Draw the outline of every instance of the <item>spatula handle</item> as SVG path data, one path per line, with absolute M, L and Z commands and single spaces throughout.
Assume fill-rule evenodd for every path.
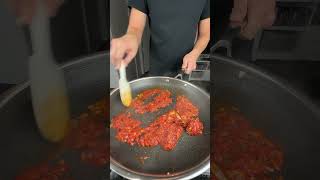
M 36 2 L 35 14 L 32 21 L 31 26 L 30 24 L 31 39 L 33 50 L 33 54 L 41 55 L 42 56 L 47 57 L 51 57 L 51 47 L 50 40 L 51 42 L 50 35 L 50 25 L 48 13 L 47 8 L 44 3 L 44 0 L 36 0 L 37 4 Z
M 126 79 L 124 80 L 128 79 L 126 77 L 126 69 L 125 71 L 126 68 L 123 62 L 122 61 L 119 69 L 120 79 Z

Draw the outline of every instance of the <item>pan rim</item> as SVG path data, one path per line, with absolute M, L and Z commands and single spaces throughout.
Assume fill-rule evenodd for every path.
M 146 179 L 144 178 L 151 179 L 169 179 L 167 180 L 176 179 L 191 179 L 198 176 L 203 173 L 209 169 L 210 171 L 210 151 L 209 154 L 205 159 L 195 166 L 189 169 L 168 175 L 161 175 L 138 172 L 131 170 L 128 168 L 122 165 L 118 162 L 110 155 L 110 169 L 120 175 L 128 179 L 139 179 L 141 178 Z M 195 88 L 198 90 L 210 100 L 210 96 L 209 93 L 195 85 L 187 81 L 176 78 L 169 77 L 163 76 L 151 76 L 153 77 L 148 77 L 140 78 L 130 81 L 129 84 L 135 83 L 140 81 L 152 79 L 157 79 L 168 80 L 179 81 Z M 118 91 L 119 91 L 119 88 L 115 88 L 110 92 L 110 96 L 111 96 Z
M 136 172 L 127 168 L 119 163 L 117 163 L 111 156 L 110 159 L 110 169 L 123 177 L 127 178 L 128 179 L 137 179 L 141 178 L 145 179 L 146 178 L 151 179 L 149 178 L 156 179 L 166 179 L 170 180 L 177 179 L 191 179 L 196 177 L 203 173 L 209 169 L 210 169 L 210 155 L 200 163 L 197 165 L 189 169 L 182 171 L 178 173 L 174 173 L 169 175 L 163 175 L 151 174 Z
M 129 84 L 131 84 L 139 81 L 151 79 L 161 79 L 176 80 L 191 86 L 195 88 L 210 99 L 210 97 L 209 93 L 195 85 L 187 81 L 176 78 L 169 77 L 163 76 L 151 76 L 153 77 L 148 77 L 140 78 L 130 81 Z M 114 94 L 115 92 L 119 90 L 119 87 L 114 89 L 110 92 L 110 96 Z
M 310 97 L 305 94 L 301 89 L 292 85 L 286 79 L 279 77 L 279 76 L 267 71 L 267 70 L 261 68 L 256 65 L 246 62 L 242 60 L 215 54 L 210 57 L 214 59 L 213 60 L 212 62 L 218 61 L 225 64 L 236 66 L 247 70 L 245 71 L 248 72 L 255 74 L 264 79 L 271 82 L 277 86 L 279 88 L 287 92 L 292 96 L 305 105 L 305 107 L 311 111 L 312 113 L 318 117 L 320 117 L 320 111 L 319 113 L 320 106 L 319 104 L 312 101 Z
M 1 95 L 0 93 L 0 108 L 4 107 L 11 99 L 22 91 L 30 86 L 30 82 L 28 78 L 25 82 L 23 82 L 20 84 L 15 85 L 2 93 Z M 109 51 L 104 51 L 106 52 L 101 52 L 90 55 L 88 55 L 72 59 L 68 62 L 60 64 L 59 65 L 59 69 L 63 70 L 63 71 L 72 66 L 76 64 L 89 62 L 92 58 L 98 58 L 102 57 L 107 56 L 109 55 Z

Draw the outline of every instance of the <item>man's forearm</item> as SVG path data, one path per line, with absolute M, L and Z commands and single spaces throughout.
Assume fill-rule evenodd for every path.
M 192 53 L 197 53 L 195 54 L 200 55 L 206 48 L 210 40 L 210 33 L 206 34 L 199 35 L 199 36 L 192 51 Z
M 202 20 L 199 25 L 199 32 L 197 40 L 192 51 L 192 53 L 194 53 L 198 55 L 199 56 L 206 48 L 210 40 L 210 18 L 207 19 L 203 20 Z
M 128 27 L 127 34 L 130 35 L 134 35 L 137 39 L 137 41 L 139 42 L 139 46 L 140 45 L 143 33 L 143 30 L 142 30 L 138 28 L 132 27 Z
M 142 37 L 146 21 L 146 14 L 134 8 L 132 8 L 130 15 L 129 23 L 127 31 L 127 34 L 132 35 L 134 35 L 139 43 L 140 45 Z

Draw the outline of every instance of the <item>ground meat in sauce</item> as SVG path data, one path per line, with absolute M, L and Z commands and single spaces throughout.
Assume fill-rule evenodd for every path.
M 131 114 L 129 113 L 122 113 L 124 114 L 119 114 L 119 115 L 114 117 L 112 123 L 111 122 L 111 127 L 116 129 L 120 131 L 123 130 L 133 129 L 139 127 L 142 123 L 141 121 L 131 118 Z
M 190 120 L 196 119 L 199 115 L 199 111 L 197 107 L 193 105 L 191 101 L 187 98 L 184 96 L 178 96 L 177 98 L 177 102 L 175 108 L 177 112 L 181 118 L 179 123 L 184 127 L 186 127 L 188 124 Z
M 70 132 L 65 139 L 62 146 L 63 152 L 78 151 L 80 155 L 78 157 L 80 161 L 85 164 L 92 165 L 96 167 L 102 167 L 109 164 L 109 144 L 106 140 L 107 133 L 106 129 L 107 109 L 106 105 L 107 103 L 107 98 L 104 99 L 94 104 L 89 106 L 87 112 L 83 113 L 78 117 L 73 120 L 73 122 L 77 122 L 70 130 Z M 56 163 L 52 165 L 51 163 L 47 162 L 28 168 L 27 168 L 14 179 L 18 180 L 73 180 L 71 174 L 76 172 L 71 173 L 67 161 L 61 160 Z M 54 159 L 50 161 L 56 161 Z
M 132 118 L 130 114 L 126 113 L 122 113 L 112 118 L 111 127 L 117 130 L 116 139 L 118 140 L 132 145 L 136 144 L 142 147 L 152 147 L 160 145 L 164 150 L 169 151 L 174 149 L 179 140 L 185 129 L 189 135 L 194 136 L 201 135 L 203 131 L 203 125 L 199 117 L 199 111 L 197 107 L 193 105 L 191 101 L 184 96 L 177 96 L 177 102 L 174 109 L 169 111 L 166 113 L 161 115 L 145 128 L 141 127 L 142 122 Z M 153 112 L 169 105 L 172 101 L 172 99 L 168 100 L 171 94 L 169 90 L 153 89 L 143 91 L 136 99 L 135 99 L 132 106 L 135 110 L 136 113 Z M 153 101 L 145 105 L 143 101 L 156 94 L 158 94 Z
M 161 127 L 163 131 L 161 132 L 163 133 L 158 135 L 161 137 L 160 142 L 161 147 L 165 150 L 168 151 L 173 150 L 178 142 L 180 138 L 181 137 L 183 132 L 183 128 L 179 125 L 174 123 L 169 123 L 171 124 L 165 124 Z
M 157 135 L 158 128 L 152 127 L 148 127 L 150 128 L 146 128 L 142 134 L 137 140 L 137 144 L 142 147 L 153 147 L 158 145 L 159 143 L 159 139 L 160 139 Z
M 82 161 L 87 163 L 88 164 L 93 165 L 97 167 L 101 167 L 107 164 L 108 164 L 109 155 L 108 152 L 108 146 L 105 140 L 106 139 L 102 139 L 98 141 L 94 141 L 88 144 L 88 148 L 82 150 L 80 157 Z
M 172 103 L 171 92 L 167 90 L 157 89 L 148 89 L 139 94 L 136 98 L 134 98 L 132 102 L 131 107 L 135 109 L 135 112 L 139 114 L 143 114 L 147 112 L 153 112 L 157 111 L 162 108 L 166 107 L 170 104 Z M 152 99 L 152 101 L 145 103 L 148 99 Z
M 203 124 L 199 119 L 195 119 L 190 121 L 189 120 L 188 126 L 186 128 L 187 133 L 191 136 L 194 136 L 201 135 L 203 131 Z
M 102 121 L 94 121 L 91 119 L 87 119 L 90 118 L 88 114 L 88 118 L 82 118 L 78 119 L 78 123 L 75 129 L 74 127 L 71 132 L 66 139 L 66 143 L 65 144 L 68 148 L 75 149 L 79 149 L 87 147 L 89 143 L 103 137 L 106 133 L 105 127 L 105 123 Z
M 168 151 L 174 149 L 177 143 L 183 132 L 183 128 L 178 124 L 176 122 L 177 114 L 173 111 L 171 111 L 163 115 L 158 118 L 146 128 L 142 136 L 138 139 L 138 144 L 143 147 L 151 147 L 155 146 L 159 144 L 163 149 Z
M 271 180 L 273 179 L 266 175 L 273 171 L 281 171 L 283 167 L 283 154 L 280 148 L 264 136 L 262 132 L 252 127 L 242 114 L 237 111 L 230 109 L 222 109 L 215 114 L 215 127 L 213 137 L 213 146 L 214 160 L 219 167 L 227 177 L 232 180 L 235 179 L 241 179 L 248 180 L 252 179 Z
M 72 177 L 71 179 L 70 174 L 68 174 L 69 168 L 65 162 L 63 161 L 59 161 L 59 162 L 53 165 L 50 165 L 46 163 L 42 164 L 29 168 L 25 169 L 20 175 L 15 178 L 15 180 L 72 180 Z
M 127 113 L 123 113 L 125 114 L 120 114 L 114 118 L 112 122 L 111 127 L 117 130 L 117 134 L 116 137 L 119 141 L 127 143 L 131 145 L 134 145 L 136 142 L 137 138 L 141 135 L 142 131 L 142 128 L 140 127 L 141 123 L 141 121 L 136 120 L 132 118 L 131 119 L 131 115 Z

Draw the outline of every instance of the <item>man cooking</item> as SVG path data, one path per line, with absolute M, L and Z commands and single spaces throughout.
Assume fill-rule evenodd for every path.
M 126 66 L 136 56 L 142 37 L 147 18 L 148 17 L 151 35 L 150 44 L 150 68 L 149 75 L 153 76 L 160 75 L 169 75 L 176 72 L 181 69 L 185 71 L 188 74 L 196 68 L 196 62 L 200 55 L 206 48 L 210 39 L 210 0 L 163 0 L 159 1 L 155 0 L 129 0 L 128 4 L 131 9 L 127 33 L 121 37 L 112 40 L 110 53 L 111 61 L 115 68 L 119 69 L 122 60 Z

